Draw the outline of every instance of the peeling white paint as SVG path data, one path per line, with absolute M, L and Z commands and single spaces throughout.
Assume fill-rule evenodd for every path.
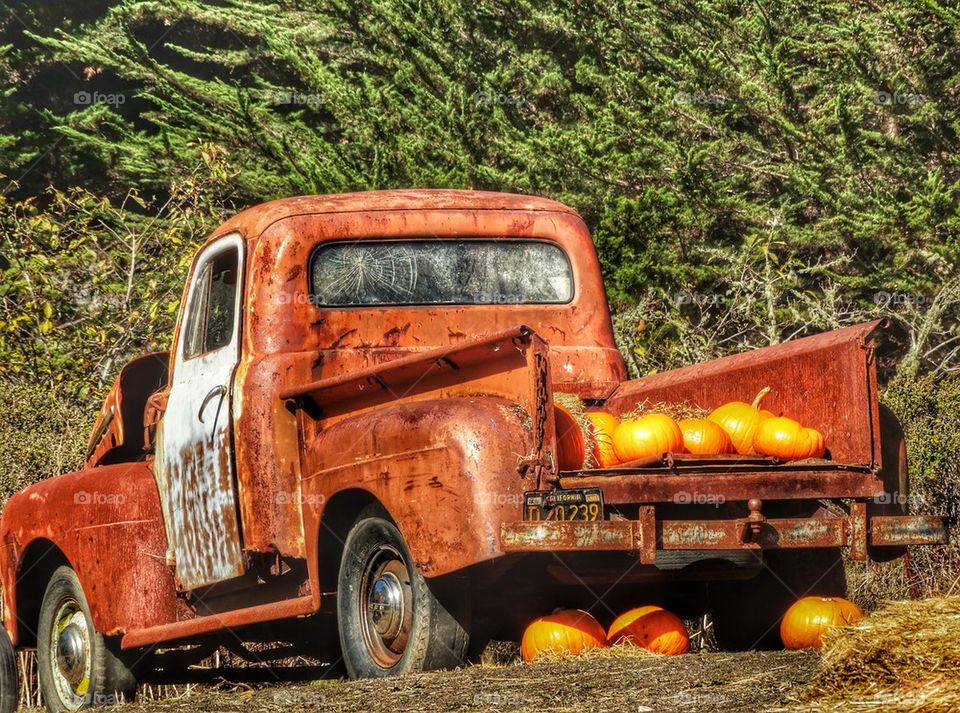
M 157 456 L 155 466 L 169 541 L 180 587 L 191 589 L 244 574 L 236 505 L 236 493 L 230 435 L 233 414 L 230 405 L 233 378 L 239 357 L 239 326 L 242 307 L 238 277 L 232 338 L 228 345 L 189 359 L 184 359 L 185 332 L 177 344 L 170 394 L 158 437 Z M 219 240 L 207 247 L 198 260 L 190 295 L 184 307 L 187 316 L 196 297 L 197 277 L 206 263 L 227 251 L 236 250 L 240 256 L 237 274 L 242 275 L 243 242 L 235 235 Z M 188 318 L 181 320 L 182 330 L 187 331 Z

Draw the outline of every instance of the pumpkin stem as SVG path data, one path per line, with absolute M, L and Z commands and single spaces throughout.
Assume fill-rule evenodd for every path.
M 771 387 L 767 386 L 760 390 L 752 402 L 752 406 L 754 409 L 758 409 L 761 401 L 771 390 Z

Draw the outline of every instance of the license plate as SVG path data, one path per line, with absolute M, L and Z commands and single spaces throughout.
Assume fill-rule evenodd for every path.
M 588 488 L 586 489 L 572 489 L 541 491 L 529 491 L 524 493 L 524 512 L 523 519 L 527 521 L 595 521 L 603 519 L 603 498 L 601 488 Z

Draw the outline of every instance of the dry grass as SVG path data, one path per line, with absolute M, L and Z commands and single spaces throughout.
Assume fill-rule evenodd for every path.
M 807 697 L 810 706 L 818 710 L 843 710 L 960 711 L 960 596 L 945 596 L 925 600 L 891 602 L 856 625 L 831 632 L 825 641 L 820 670 L 812 682 Z
M 625 642 L 606 646 L 586 649 L 577 654 L 567 651 L 548 650 L 539 654 L 533 662 L 538 663 L 551 663 L 575 660 L 582 660 L 586 662 L 613 659 L 661 657 L 665 654 L 656 653 L 644 648 Z
M 585 415 L 587 409 L 583 401 L 576 394 L 561 392 L 554 392 L 554 403 L 567 409 L 574 418 L 583 438 L 585 458 L 582 467 L 586 469 L 593 468 L 596 464 L 594 459 L 595 437 L 590 421 Z
M 493 667 L 473 666 L 458 670 L 401 676 L 397 678 L 331 682 L 320 685 L 258 685 L 246 690 L 203 690 L 191 696 L 151 703 L 124 704 L 122 713 L 314 713 L 319 710 L 334 710 L 346 713 L 397 713 L 404 710 L 422 713 L 445 713 L 449 711 L 509 711 L 513 713 L 570 713 L 577 710 L 604 713 L 645 710 L 709 713 L 719 713 L 732 710 L 761 711 L 795 702 L 816 670 L 817 654 L 812 652 L 761 652 L 673 656 L 605 651 L 563 660 L 538 660 L 535 664 Z
M 646 400 L 638 404 L 633 410 L 622 414 L 621 420 L 635 419 L 645 415 L 657 413 L 666 415 L 676 420 L 704 418 L 709 414 L 709 410 L 687 402 L 652 402 Z

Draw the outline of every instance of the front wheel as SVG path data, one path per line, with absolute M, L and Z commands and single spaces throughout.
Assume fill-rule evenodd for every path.
M 49 582 L 41 605 L 37 645 L 40 688 L 45 705 L 50 713 L 63 713 L 106 704 L 133 700 L 136 692 L 136 680 L 131 672 L 110 648 L 104 637 L 95 630 L 88 605 L 76 574 L 71 568 L 64 566 L 56 570 Z
M 465 623 L 469 612 L 468 589 L 453 582 L 428 582 L 415 568 L 401 534 L 382 507 L 374 505 L 363 511 L 346 538 L 338 579 L 338 619 L 340 640 L 346 669 L 351 678 L 371 678 L 452 667 L 462 664 L 466 655 L 469 639 Z

